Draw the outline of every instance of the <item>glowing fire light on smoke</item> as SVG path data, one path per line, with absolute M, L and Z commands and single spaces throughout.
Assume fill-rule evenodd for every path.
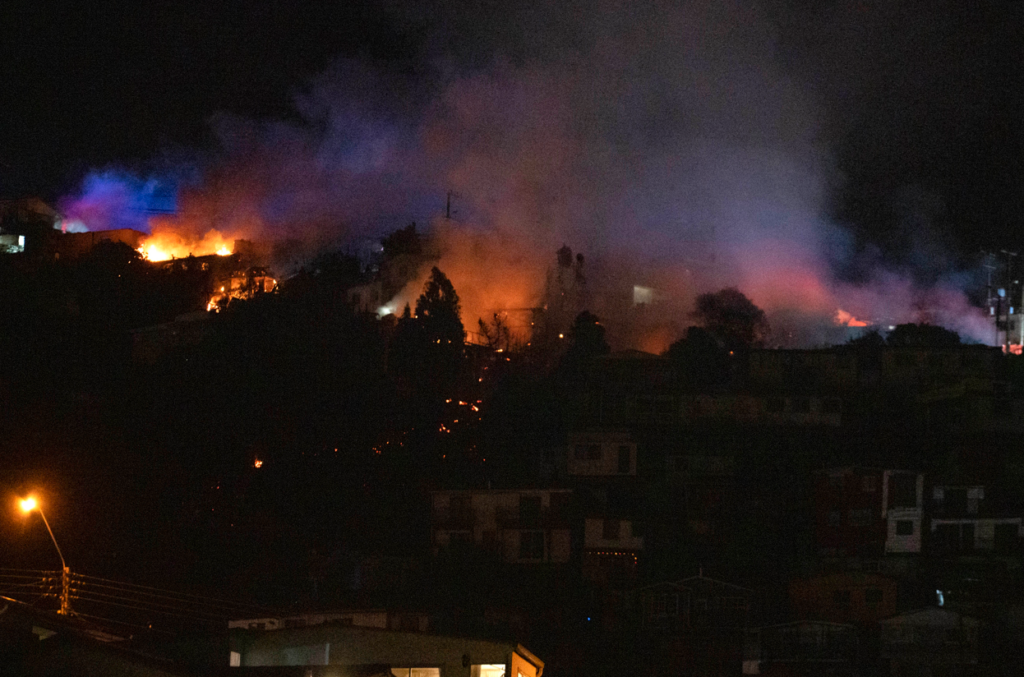
M 868 322 L 860 320 L 850 313 L 841 309 L 837 309 L 836 313 L 833 320 L 835 324 L 839 326 L 856 327 L 868 327 Z
M 177 233 L 169 231 L 160 231 L 147 238 L 138 249 L 145 259 L 155 262 L 166 261 L 176 258 L 184 258 L 190 256 L 206 256 L 214 254 L 221 256 L 228 256 L 232 254 L 232 242 L 228 241 L 218 230 L 211 230 L 199 239 L 191 239 Z
M 254 467 L 257 468 L 261 468 L 263 464 L 262 460 L 257 458 L 254 462 Z

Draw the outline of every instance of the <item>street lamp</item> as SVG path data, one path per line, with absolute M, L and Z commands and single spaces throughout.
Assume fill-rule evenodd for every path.
M 69 576 L 70 572 L 51 528 L 36 498 L 31 495 L 19 501 L 20 508 L 26 514 L 30 514 L 33 510 L 38 511 L 46 527 L 60 558 L 62 565 L 62 589 L 60 599 L 60 610 L 57 612 L 62 615 L 68 615 L 71 613 L 70 604 Z

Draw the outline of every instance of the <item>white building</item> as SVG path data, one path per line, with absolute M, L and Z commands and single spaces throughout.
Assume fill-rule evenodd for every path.
M 885 544 L 885 553 L 920 553 L 922 546 L 922 530 L 924 483 L 924 475 L 910 471 L 885 470 L 883 474 L 882 492 L 883 514 L 887 522 L 887 534 Z

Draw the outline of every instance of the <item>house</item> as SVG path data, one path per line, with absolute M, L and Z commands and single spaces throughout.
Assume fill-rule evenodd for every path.
M 582 570 L 584 579 L 604 586 L 620 588 L 632 583 L 636 577 L 639 554 L 643 551 L 644 537 L 638 534 L 636 522 L 630 519 L 598 518 L 587 517 L 584 521 L 584 536 Z
M 545 663 L 521 645 L 510 642 L 501 642 L 328 623 L 313 626 L 270 630 L 234 630 L 230 639 L 230 654 L 226 657 L 232 667 L 244 669 L 230 674 L 245 674 L 245 667 L 324 666 L 378 666 L 394 677 L 500 677 L 505 674 L 520 677 L 541 677 Z
M 842 572 L 805 579 L 790 581 L 789 592 L 792 607 L 798 618 L 820 620 L 838 623 L 870 624 L 896 613 L 897 585 L 895 580 L 879 574 L 860 572 Z
M 637 350 L 616 351 L 594 360 L 587 366 L 583 391 L 578 401 L 574 402 L 573 423 L 576 429 L 594 428 L 623 429 L 635 426 L 655 427 L 675 425 L 679 419 L 678 380 L 675 363 L 667 358 Z
M 719 395 L 700 394 L 682 397 L 682 418 L 690 423 L 717 421 L 735 424 L 768 426 L 820 426 L 839 427 L 842 422 L 842 399 L 833 395 L 788 393 L 776 392 L 770 395 L 741 394 Z
M 885 475 L 882 469 L 859 467 L 840 467 L 817 472 L 814 482 L 815 529 L 820 556 L 828 558 L 868 558 L 881 556 L 885 550 L 887 535 L 887 524 L 883 508 L 883 482 Z
M 978 484 L 935 484 L 932 488 L 930 500 L 929 548 L 932 554 L 942 556 L 955 556 L 965 554 L 1016 555 L 1020 554 L 1022 531 L 1022 518 L 1009 513 L 986 499 L 986 486 Z
M 856 628 L 849 624 L 820 621 L 803 620 L 758 628 L 749 632 L 745 641 L 742 675 L 799 675 L 807 677 L 846 677 L 855 675 L 858 641 Z
M 921 553 L 922 539 L 924 496 L 924 478 L 922 474 L 909 471 L 884 470 L 882 484 L 883 515 L 886 520 L 885 554 Z
M 111 633 L 90 622 L 76 616 L 61 616 L 52 611 L 41 610 L 9 598 L 0 598 L 0 664 L 4 674 L 24 675 L 28 677 L 71 674 L 86 677 L 104 677 L 108 675 L 130 675 L 134 677 L 170 677 L 187 674 L 180 666 L 169 660 L 134 650 L 126 638 Z
M 853 389 L 858 386 L 859 376 L 857 353 L 846 347 L 819 350 L 795 349 L 760 349 L 750 351 L 747 363 L 747 377 L 755 389 L 776 391 L 797 389 L 831 393 Z
M 975 675 L 978 661 L 978 639 L 979 621 L 954 611 L 935 607 L 910 611 L 879 622 L 880 634 L 881 658 L 888 667 L 888 673 L 895 677 L 937 674 L 950 675 Z
M 638 589 L 635 594 L 640 613 L 641 626 L 646 630 L 674 630 L 700 628 L 713 628 L 727 630 L 740 630 L 747 627 L 753 592 L 747 588 L 706 577 L 702 574 L 677 581 L 656 583 Z
M 142 244 L 143 240 L 149 236 L 145 233 L 129 228 L 69 233 L 63 233 L 55 242 L 56 253 L 59 258 L 78 258 L 91 252 L 96 245 L 102 242 L 107 242 L 124 244 L 134 250 L 138 250 Z
M 641 627 L 641 651 L 649 665 L 643 666 L 640 671 L 655 674 L 711 675 L 736 675 L 742 668 L 744 635 L 749 619 L 753 592 L 743 587 L 706 577 L 702 574 L 678 581 L 657 583 L 638 589 L 634 594 Z
M 432 493 L 432 543 L 435 553 L 442 548 L 471 543 L 497 554 L 504 562 L 524 564 L 552 563 L 563 564 L 570 560 L 571 528 L 568 508 L 573 492 L 568 489 L 525 489 L 521 490 L 460 490 L 436 491 Z
M 367 609 L 365 610 L 348 610 L 274 617 L 264 617 L 234 620 L 227 623 L 230 629 L 240 628 L 254 630 L 273 630 L 285 628 L 308 627 L 330 623 L 335 624 L 398 630 L 426 632 L 429 628 L 429 615 L 421 612 L 412 612 L 381 609 Z
M 585 478 L 635 477 L 637 473 L 637 446 L 627 430 L 590 430 L 570 433 L 568 440 L 568 448 L 567 471 L 570 476 Z

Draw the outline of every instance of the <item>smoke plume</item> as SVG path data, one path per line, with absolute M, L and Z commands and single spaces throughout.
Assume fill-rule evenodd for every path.
M 229 238 L 292 240 L 307 243 L 302 253 L 384 234 L 413 220 L 429 226 L 438 265 L 459 290 L 468 327 L 498 311 L 540 306 L 557 249 L 565 243 L 586 256 L 586 297 L 591 310 L 606 319 L 615 346 L 661 351 L 689 325 L 694 296 L 734 285 L 770 314 L 774 345 L 813 345 L 843 339 L 846 326 L 924 321 L 942 324 L 972 339 L 987 340 L 986 321 L 962 291 L 969 276 L 954 267 L 920 276 L 912 255 L 894 262 L 869 256 L 850 229 L 832 221 L 832 206 L 844 180 L 834 158 L 839 135 L 849 124 L 834 102 L 848 101 L 865 82 L 862 69 L 838 86 L 822 74 L 843 78 L 842 67 L 860 57 L 838 47 L 831 68 L 818 62 L 831 54 L 797 27 L 803 13 L 815 31 L 833 19 L 793 4 L 707 1 L 685 3 L 567 2 L 544 10 L 525 3 L 479 3 L 401 11 L 401 19 L 431 35 L 416 63 L 389 64 L 343 61 L 304 85 L 296 96 L 295 120 L 253 121 L 222 114 L 213 123 L 220 146 L 202 155 L 202 182 L 179 193 L 177 214 L 152 221 L 151 226 L 201 241 L 211 229 Z M 428 267 L 390 304 L 396 308 L 416 298 Z M 635 284 L 656 290 L 658 299 L 643 308 L 632 307 Z M 455 218 L 443 218 L 449 192 Z M 299 256 L 276 265 L 297 265 Z M 80 202 L 91 193 L 87 180 Z

